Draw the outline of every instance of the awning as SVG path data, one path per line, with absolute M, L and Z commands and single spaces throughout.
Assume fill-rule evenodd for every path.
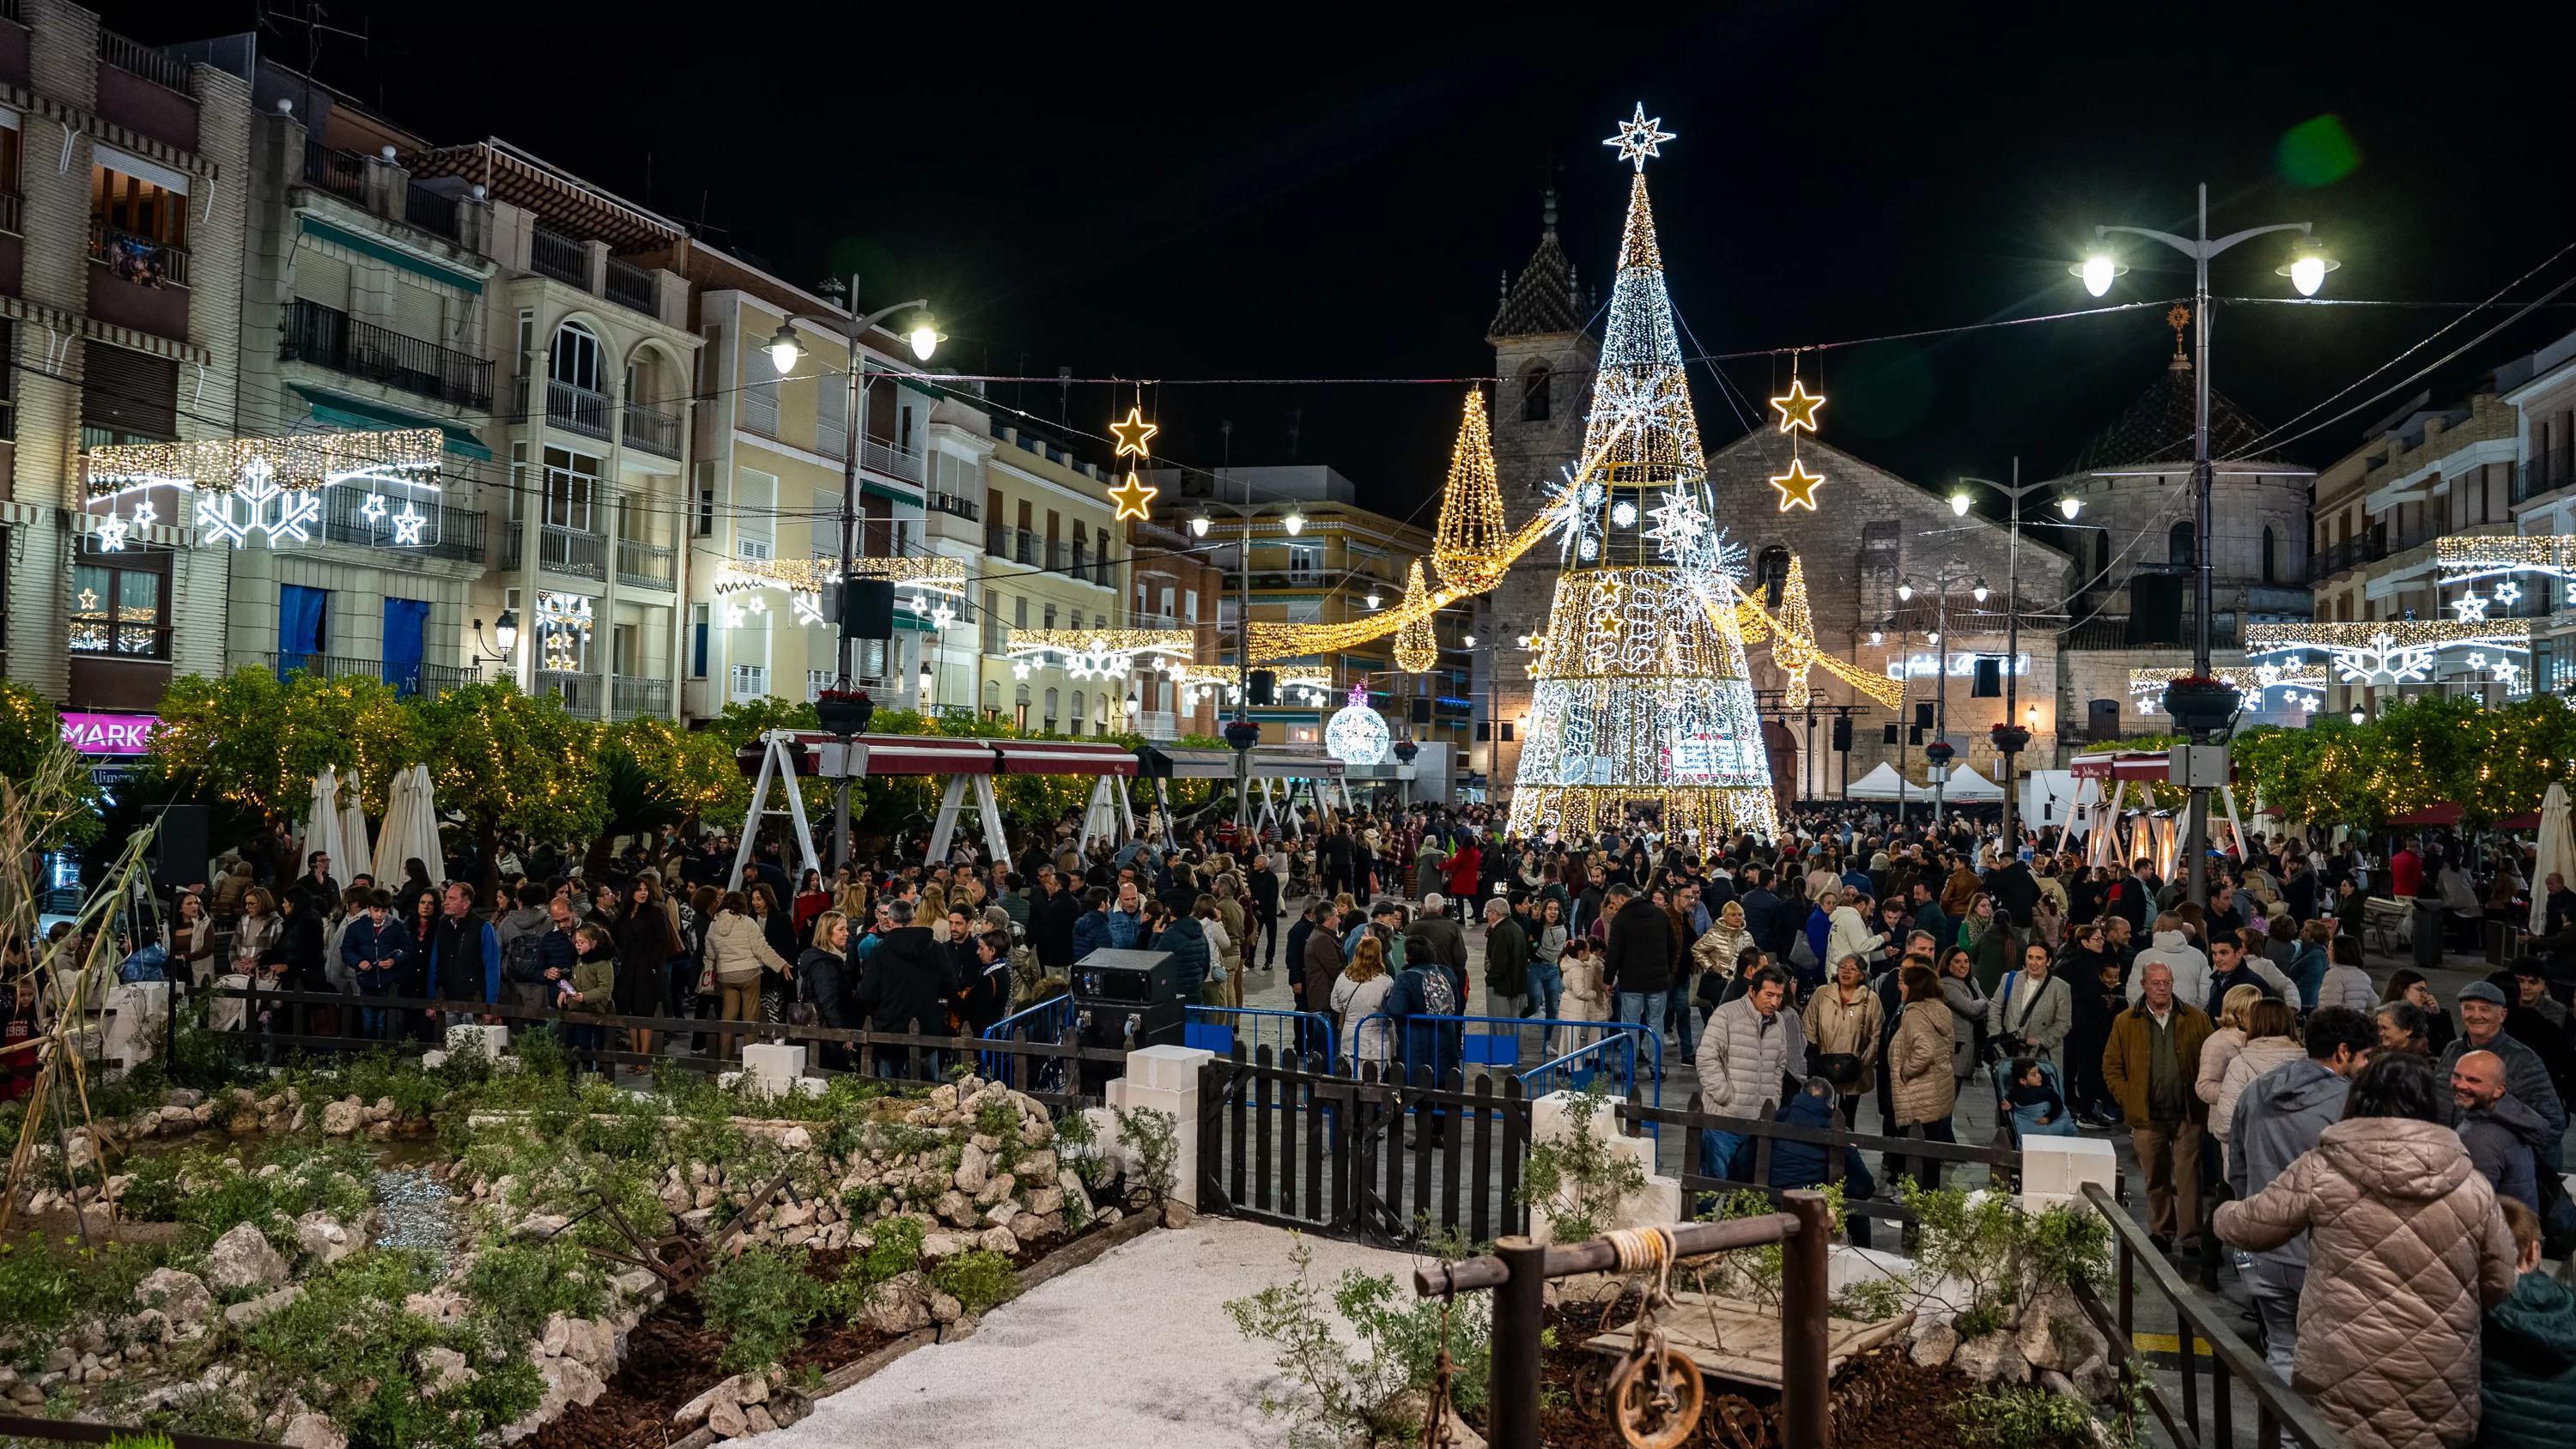
M 1120 746 L 1072 741 L 1034 741 L 998 739 L 989 742 L 999 757 L 999 773 L 1007 775 L 1104 776 L 1134 777 L 1140 766 L 1135 751 Z
M 1250 774 L 1260 779 L 1344 779 L 1345 763 L 1332 757 L 1256 746 L 1251 753 Z M 1152 747 L 1170 766 L 1169 779 L 1233 779 L 1237 759 L 1233 749 L 1157 745 Z
M 2079 755 L 2072 763 L 2070 772 L 2076 779 L 2169 781 L 2169 754 L 2163 751 L 2122 751 Z
M 2464 812 L 2459 804 L 2446 802 L 2393 818 L 2389 823 L 2393 826 L 2455 827 L 2461 823 Z M 2493 820 L 2487 828 L 2517 830 L 2538 829 L 2541 817 L 2535 813 Z
M 439 428 L 444 438 L 444 451 L 487 462 L 495 455 L 467 428 L 405 412 L 385 405 L 292 383 L 291 388 L 305 398 L 317 420 L 363 431 L 373 431 L 388 428 Z

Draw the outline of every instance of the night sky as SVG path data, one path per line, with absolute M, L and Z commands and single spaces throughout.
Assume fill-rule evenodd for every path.
M 1113 405 L 1109 385 L 1055 386 L 1054 373 L 1143 379 L 1165 459 L 1213 467 L 1228 418 L 1234 463 L 1329 462 L 1399 515 L 1437 490 L 1456 422 L 1457 383 L 1205 384 L 1204 379 L 1450 379 L 1482 375 L 1499 282 L 1537 243 L 1541 184 L 1555 178 L 1567 253 L 1606 302 L 1627 174 L 1599 142 L 1638 100 L 1677 137 L 1648 171 L 1686 350 L 1724 356 L 2035 316 L 2095 306 L 2067 271 L 2099 221 L 2188 230 L 2195 181 L 2210 183 L 2212 230 L 2307 219 L 2343 263 L 2321 296 L 2410 306 L 2247 306 L 2219 312 L 2215 383 L 2267 424 L 2282 423 L 2456 318 L 2513 282 L 2520 302 L 2576 277 L 2575 230 L 2566 171 L 2567 40 L 2457 13 L 2386 24 L 2352 7 L 1749 4 L 1668 11 L 1565 6 L 1455 23 L 1404 6 L 1216 8 L 1165 17 L 1111 7 L 410 4 L 339 0 L 321 37 L 316 74 L 440 143 L 504 137 L 806 285 L 856 267 L 870 306 L 926 293 L 951 336 L 938 360 L 965 371 L 1042 377 L 992 385 L 993 400 L 1096 436 Z M 1826 440 L 1922 482 L 2056 469 L 2156 378 L 2172 348 L 2159 306 L 2105 316 L 1833 348 L 1822 356 Z M 2300 461 L 2325 464 L 2423 386 L 2444 402 L 2506 358 L 2576 328 L 2576 289 L 2436 373 L 2287 446 Z M 107 24 L 153 44 L 251 28 L 249 4 L 106 4 Z M 1783 359 L 1762 354 L 1693 368 L 1693 392 L 1712 449 L 1743 427 L 1711 367 L 1754 402 L 1787 378 Z M 2259 239 L 2215 264 L 2219 295 L 2288 298 L 2286 239 Z M 2140 243 L 2110 304 L 2188 294 L 2188 263 Z M 2508 315 L 2480 312 L 2309 423 L 2366 399 Z M 272 20 L 265 50 L 300 65 L 309 31 Z

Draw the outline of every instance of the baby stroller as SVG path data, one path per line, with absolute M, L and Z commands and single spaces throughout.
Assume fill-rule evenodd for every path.
M 2025 1135 L 2080 1136 L 2058 1069 L 2046 1055 L 2019 1057 L 2008 1054 L 1998 1057 L 1989 1069 L 1995 1097 L 1999 1139 L 2007 1146 L 2018 1150 Z M 2054 1105 L 2044 1102 L 2017 1105 L 2012 1099 L 2017 1063 L 2025 1060 L 2037 1066 L 2043 1083 L 2054 1095 Z M 2044 1123 L 2039 1120 L 2045 1113 L 2050 1119 Z

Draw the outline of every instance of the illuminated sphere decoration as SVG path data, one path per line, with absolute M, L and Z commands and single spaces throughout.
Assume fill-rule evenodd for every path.
M 1383 762 L 1391 747 L 1391 736 L 1383 718 L 1370 704 L 1366 685 L 1355 685 L 1345 707 L 1335 713 L 1326 726 L 1325 741 L 1327 753 L 1346 764 L 1368 766 Z

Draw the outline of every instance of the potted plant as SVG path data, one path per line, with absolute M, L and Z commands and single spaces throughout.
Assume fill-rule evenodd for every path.
M 1249 751 L 1260 739 L 1260 726 L 1246 718 L 1237 718 L 1224 725 L 1223 734 L 1228 745 L 1239 751 Z
M 1401 764 L 1411 765 L 1418 756 L 1420 749 L 1419 743 L 1409 737 L 1397 741 L 1393 746 L 1393 753 Z
M 819 723 L 826 733 L 845 738 L 865 733 L 872 718 L 875 707 L 869 694 L 864 690 L 835 688 L 820 690 L 815 701 Z
M 2032 734 L 2027 728 L 2007 722 L 1995 725 L 1990 732 L 1995 749 L 2001 754 L 2008 755 L 2018 754 L 2028 747 Z
M 2241 695 L 2235 686 L 2217 678 L 2206 676 L 2184 676 L 2173 680 L 2165 688 L 2164 705 L 2179 732 L 2196 739 L 2225 729 L 2238 711 Z
M 1925 747 L 1925 756 L 1928 763 L 1935 768 L 1945 767 L 1955 755 L 1955 750 L 1946 740 L 1936 739 Z

